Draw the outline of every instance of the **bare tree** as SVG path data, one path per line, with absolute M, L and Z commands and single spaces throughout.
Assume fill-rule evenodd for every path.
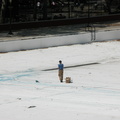
M 107 9 L 109 14 L 110 12 L 111 14 L 111 7 L 113 0 L 105 0 Z
M 3 12 L 5 4 L 5 0 L 0 0 L 0 23 L 4 22 L 3 21 Z
M 117 9 L 120 5 L 120 1 L 118 0 L 105 0 L 106 6 L 109 14 L 112 13 L 112 7 L 114 7 L 114 10 L 118 10 Z
M 0 0 L 0 24 L 2 21 L 2 0 Z

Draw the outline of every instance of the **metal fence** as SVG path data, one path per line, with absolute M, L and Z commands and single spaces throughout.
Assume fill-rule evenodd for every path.
M 120 13 L 120 1 L 118 0 L 113 1 L 113 3 L 111 3 L 107 4 L 104 0 L 0 0 L 0 11 L 1 9 L 0 16 L 0 23 L 2 24 L 11 22 L 13 23 L 18 22 L 28 22 L 33 21 L 50 20 L 61 19 L 78 18 L 99 16 L 109 15 L 108 14 Z

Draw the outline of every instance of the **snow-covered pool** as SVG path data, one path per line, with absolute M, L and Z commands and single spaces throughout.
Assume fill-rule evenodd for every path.
M 44 49 L 38 49 L 26 51 L 12 52 L 0 54 L 0 118 L 3 120 L 66 120 L 120 120 L 120 57 L 120 41 L 110 41 L 108 42 L 99 42 L 88 44 L 82 44 L 76 45 L 55 47 Z M 56 68 L 59 60 L 62 60 L 65 66 L 71 66 L 98 62 L 100 64 L 96 64 L 83 66 L 67 68 L 64 71 L 64 77 L 71 77 L 73 82 L 71 83 L 60 82 L 58 78 L 58 70 L 44 71 L 45 69 L 49 69 Z M 38 79 L 38 83 L 34 82 Z

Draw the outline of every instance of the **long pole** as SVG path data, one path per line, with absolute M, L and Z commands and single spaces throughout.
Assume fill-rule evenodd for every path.
M 68 18 L 72 17 L 71 16 L 70 13 L 71 15 L 70 6 L 70 0 L 68 0 Z
M 9 5 L 10 13 L 10 24 L 9 33 L 7 34 L 12 35 L 13 35 L 12 30 L 12 3 L 11 5 L 12 1 L 10 1 L 10 7 Z
M 47 18 L 47 0 L 44 0 L 43 5 L 43 19 L 46 20 Z
M 90 20 L 89 22 L 90 18 L 90 0 L 88 0 L 88 29 L 90 25 Z
M 33 15 L 34 21 L 36 21 L 37 15 L 37 9 L 36 0 L 34 0 L 34 11 Z

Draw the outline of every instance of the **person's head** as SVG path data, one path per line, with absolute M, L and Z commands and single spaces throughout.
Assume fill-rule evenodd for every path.
M 60 59 L 59 63 L 61 64 L 62 62 Z

